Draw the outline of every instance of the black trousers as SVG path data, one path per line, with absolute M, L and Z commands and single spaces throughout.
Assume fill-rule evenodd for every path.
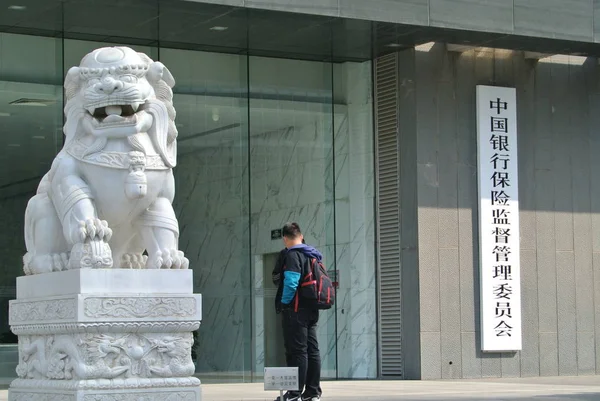
M 290 309 L 282 310 L 283 320 L 282 318 L 287 367 L 299 367 L 299 392 L 304 391 L 304 397 L 310 397 L 321 396 L 322 393 L 320 385 L 321 361 L 316 331 L 319 315 L 319 311 L 310 309 L 299 309 L 297 313 Z

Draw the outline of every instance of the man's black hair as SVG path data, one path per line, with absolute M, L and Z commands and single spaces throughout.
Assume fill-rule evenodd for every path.
M 282 231 L 282 235 L 287 238 L 294 239 L 301 235 L 302 234 L 300 228 L 298 224 L 294 222 L 290 222 L 292 223 L 286 223 L 283 228 Z

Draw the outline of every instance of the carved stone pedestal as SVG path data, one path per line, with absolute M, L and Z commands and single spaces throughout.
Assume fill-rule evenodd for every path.
M 191 358 L 192 332 L 199 327 L 201 319 L 201 295 L 192 294 L 192 270 L 82 269 L 21 277 L 17 278 L 17 299 L 10 303 L 10 328 L 19 338 L 19 364 L 17 369 L 18 377 L 9 388 L 9 401 L 201 401 L 200 381 L 193 377 L 195 368 Z

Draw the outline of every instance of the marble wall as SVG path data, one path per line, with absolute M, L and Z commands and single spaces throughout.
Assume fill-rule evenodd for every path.
M 236 146 L 228 145 L 189 153 L 180 157 L 176 171 L 176 191 L 175 208 L 180 224 L 180 247 L 186 254 L 194 271 L 195 290 L 203 293 L 203 323 L 196 344 L 199 355 L 197 366 L 198 372 L 219 374 L 219 378 L 235 377 L 239 379 L 248 374 L 249 348 L 244 342 L 249 328 L 250 282 L 248 205 L 247 152 L 235 152 Z
M 287 221 L 297 221 L 303 229 L 307 241 L 323 250 L 327 269 L 339 271 L 340 288 L 336 308 L 322 313 L 318 334 L 322 351 L 323 377 L 362 378 L 376 377 L 377 345 L 376 317 L 372 103 L 370 83 L 370 63 L 336 65 L 336 84 L 343 88 L 343 96 L 334 104 L 306 105 L 296 101 L 297 108 L 313 107 L 312 118 L 298 118 L 299 124 L 259 133 L 253 128 L 266 125 L 250 119 L 250 138 L 244 137 L 247 127 L 237 128 L 236 139 L 214 147 L 198 149 L 181 157 L 176 172 L 177 195 L 176 204 L 181 226 L 182 246 L 196 271 L 196 289 L 204 295 L 204 319 L 197 343 L 199 372 L 237 380 L 250 378 L 250 369 L 260 375 L 264 364 L 264 320 L 263 267 L 264 255 L 277 252 L 283 247 L 280 240 L 271 241 L 271 230 L 279 228 Z
M 315 120 L 307 126 L 291 127 L 279 131 L 266 133 L 251 139 L 252 159 L 251 165 L 261 166 L 251 172 L 252 211 L 251 220 L 253 267 L 255 287 L 255 343 L 259 348 L 263 337 L 261 321 L 263 276 L 262 255 L 279 252 L 283 248 L 282 240 L 271 240 L 271 230 L 280 228 L 288 221 L 298 221 L 305 235 L 306 242 L 322 249 L 325 264 L 329 269 L 333 268 L 333 249 L 335 229 L 334 220 L 333 185 L 332 123 L 338 132 L 340 125 L 332 120 L 331 105 L 326 105 L 323 111 L 314 114 Z M 323 376 L 335 378 L 335 345 L 336 341 L 335 320 L 335 310 L 322 312 L 318 329 L 319 342 L 322 348 Z M 256 371 L 262 371 L 264 359 L 257 348 Z M 267 272 L 271 270 L 272 266 L 267 266 Z M 269 275 L 265 280 L 272 280 Z M 280 157 L 273 157 L 276 153 Z

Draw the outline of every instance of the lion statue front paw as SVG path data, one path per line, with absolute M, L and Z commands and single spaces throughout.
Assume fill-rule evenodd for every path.
M 112 253 L 109 244 L 103 240 L 95 239 L 81 243 L 75 244 L 71 252 L 71 256 L 69 260 L 69 269 L 88 269 L 111 268 L 113 265 Z
M 147 261 L 146 267 L 150 269 L 189 269 L 189 260 L 185 257 L 183 252 L 176 249 L 164 249 L 161 251 L 159 251 L 149 257 Z

